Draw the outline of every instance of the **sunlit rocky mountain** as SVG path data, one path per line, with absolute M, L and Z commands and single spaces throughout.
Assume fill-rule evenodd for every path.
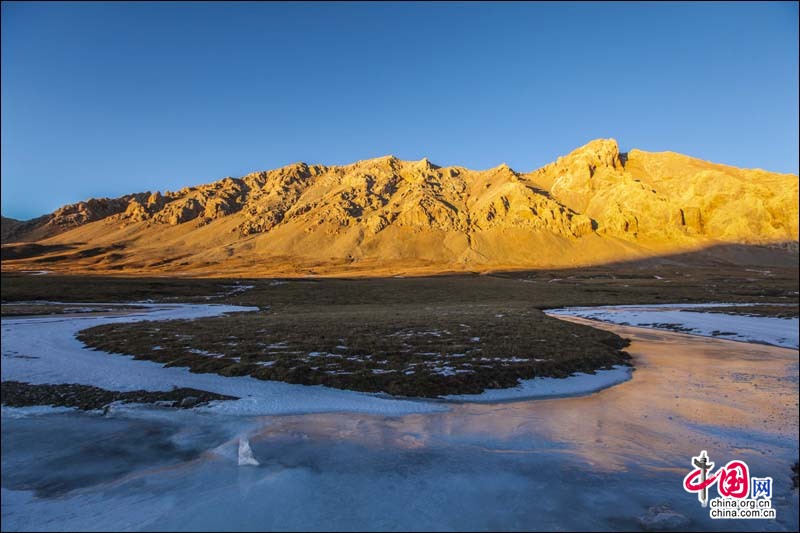
M 36 268 L 70 272 L 161 273 L 183 272 L 200 275 L 404 274 L 575 266 L 656 257 L 732 244 L 768 246 L 796 257 L 798 236 L 798 176 L 715 164 L 676 153 L 633 150 L 622 154 L 613 138 L 593 141 L 533 173 L 520 173 L 504 164 L 486 171 L 437 165 L 427 160 L 405 161 L 389 156 L 338 166 L 298 164 L 171 192 L 140 192 L 113 199 L 93 199 L 65 206 L 44 217 L 24 222 L 3 218 L 3 270 Z

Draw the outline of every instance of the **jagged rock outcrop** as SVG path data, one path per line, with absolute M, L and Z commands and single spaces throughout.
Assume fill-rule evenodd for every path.
M 140 203 L 147 196 L 142 193 L 129 195 L 118 198 L 110 198 L 92 199 L 64 206 L 56 210 L 50 217 L 47 224 L 62 230 L 80 226 L 94 221 L 103 219 L 126 211 L 132 202 Z
M 102 270 L 106 261 L 113 261 L 115 269 L 169 268 L 179 258 L 182 269 L 237 263 L 246 271 L 266 264 L 334 266 L 362 264 L 419 264 L 436 271 L 458 268 L 526 267 L 607 261 L 632 255 L 645 256 L 678 251 L 716 243 L 780 243 L 791 250 L 798 237 L 798 176 L 728 167 L 669 152 L 651 153 L 635 150 L 620 154 L 616 140 L 602 139 L 590 143 L 533 172 L 523 174 L 505 165 L 481 171 L 435 165 L 428 160 L 402 161 L 390 155 L 342 166 L 296 164 L 172 192 L 144 192 L 113 199 L 94 199 L 66 206 L 35 221 L 4 223 L 3 241 L 48 239 L 54 242 L 87 242 L 87 246 L 114 245 L 114 255 L 83 255 L 80 263 Z

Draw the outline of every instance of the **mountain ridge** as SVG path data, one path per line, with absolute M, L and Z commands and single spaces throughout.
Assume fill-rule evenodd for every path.
M 178 271 L 208 276 L 221 268 L 243 274 L 290 274 L 356 271 L 387 273 L 413 271 L 433 272 L 580 265 L 686 251 L 719 244 L 794 244 L 798 239 L 798 176 L 710 163 L 674 152 L 620 151 L 615 139 L 597 139 L 530 173 L 519 173 L 505 164 L 478 172 L 457 166 L 437 166 L 427 159 L 404 161 L 389 155 L 337 166 L 298 163 L 170 192 L 140 192 L 116 198 L 93 199 L 64 206 L 32 221 L 3 224 L 4 251 L 18 242 L 74 247 L 73 255 L 61 252 L 4 260 L 4 270 L 47 264 L 74 272 L 149 272 Z

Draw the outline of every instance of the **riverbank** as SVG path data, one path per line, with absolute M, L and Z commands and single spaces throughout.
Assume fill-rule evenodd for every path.
M 110 324 L 116 327 L 140 326 L 170 333 L 169 325 L 176 324 L 185 327 L 197 323 L 203 328 L 205 319 L 221 314 L 223 323 L 240 322 L 249 316 L 261 317 L 257 309 L 213 304 L 141 304 L 144 310 L 117 312 L 113 304 L 106 304 L 112 309 L 107 316 L 96 314 L 86 315 L 4 318 L 2 322 L 3 348 L 2 379 L 57 386 L 72 383 L 102 387 L 121 395 L 141 389 L 158 392 L 179 388 L 191 388 L 240 399 L 210 406 L 213 410 L 246 414 L 276 414 L 302 412 L 349 410 L 391 414 L 444 409 L 443 405 L 316 386 L 303 386 L 243 376 L 222 376 L 210 372 L 196 373 L 176 365 L 163 366 L 144 357 L 129 357 L 88 349 L 77 339 L 87 327 L 102 328 L 101 324 Z M 514 382 L 509 387 L 492 391 L 490 399 L 508 399 L 562 396 L 588 393 L 630 379 L 630 368 L 624 364 L 591 373 L 571 373 L 560 379 L 539 377 Z M 617 338 L 605 332 L 583 326 L 575 326 L 570 331 L 586 331 L 600 338 Z M 452 400 L 486 401 L 486 394 L 448 398 Z M 79 403 L 93 404 L 93 393 L 79 396 Z M 504 369 L 505 359 L 494 363 Z M 200 357 L 211 359 L 211 354 L 207 352 Z M 565 324 L 555 319 L 547 319 L 557 324 Z M 368 358 L 373 361 L 380 363 L 379 358 Z

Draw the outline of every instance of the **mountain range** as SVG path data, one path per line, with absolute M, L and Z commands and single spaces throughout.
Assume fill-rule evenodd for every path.
M 295 164 L 171 192 L 139 192 L 116 198 L 91 199 L 62 207 L 48 215 L 27 221 L 2 218 L 3 270 L 39 269 L 88 273 L 183 273 L 202 276 L 311 275 L 386 275 L 582 266 L 666 256 L 727 245 L 767 246 L 796 258 L 798 237 L 798 176 L 716 164 L 672 152 L 620 151 L 614 139 L 597 139 L 531 173 L 520 173 L 504 164 L 488 170 L 471 170 L 457 166 L 440 167 L 426 159 L 405 162 L 390 155 L 342 166 Z

